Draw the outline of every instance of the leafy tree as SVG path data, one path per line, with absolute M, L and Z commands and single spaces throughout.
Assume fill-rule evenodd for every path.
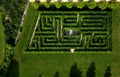
M 76 63 L 73 63 L 75 64 L 71 66 L 70 75 L 70 77 L 82 77 L 82 71 L 79 70 Z
M 86 73 L 86 77 L 95 77 L 96 76 L 95 72 L 96 66 L 95 68 L 95 64 L 96 63 L 92 62 L 89 67 Z
M 111 72 L 111 68 L 112 67 L 108 66 L 105 72 L 104 77 L 111 77 L 112 76 Z
M 25 8 L 22 8 L 24 5 L 23 1 L 28 1 L 26 0 L 4 0 L 3 3 L 2 7 L 4 8 L 4 12 L 5 11 L 3 16 L 6 18 L 6 16 L 9 16 L 7 21 L 5 20 L 3 20 L 3 25 L 5 29 L 4 32 L 6 36 L 6 43 L 11 44 L 9 45 L 14 46 L 15 37 L 17 36 L 17 31 L 21 20 L 24 9 Z

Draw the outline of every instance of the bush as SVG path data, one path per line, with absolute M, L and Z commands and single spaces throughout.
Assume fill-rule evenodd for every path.
M 85 3 L 83 2 L 78 2 L 80 3 L 76 4 L 77 8 L 78 8 L 82 9 L 85 5 Z
M 11 47 L 9 47 L 7 46 L 5 50 L 4 58 L 3 61 L 0 66 L 0 77 L 6 77 L 8 70 L 9 67 L 11 62 L 12 57 L 11 54 Z
M 93 9 L 97 6 L 96 3 L 97 2 L 91 2 L 87 3 L 87 5 L 89 9 Z
M 104 9 L 108 8 L 108 2 L 104 2 L 102 3 L 98 3 L 98 7 L 102 10 L 106 10 Z
M 45 7 L 48 8 L 50 7 L 50 4 L 49 3 L 45 3 Z
M 61 5 L 60 3 L 55 3 L 56 8 L 58 9 L 62 6 Z
M 108 7 L 111 9 L 113 9 L 117 8 L 118 4 L 116 3 L 109 3 Z
M 65 6 L 67 6 L 67 8 L 72 8 L 73 4 L 74 3 L 69 3 Z
M 36 3 L 34 2 L 30 4 L 36 9 L 40 8 L 39 7 L 39 3 Z

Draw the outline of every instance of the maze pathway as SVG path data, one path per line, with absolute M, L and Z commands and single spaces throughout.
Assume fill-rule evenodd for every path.
M 74 48 L 76 52 L 83 51 L 111 51 L 112 49 L 112 37 L 111 32 L 112 34 L 111 21 L 111 12 L 107 11 L 55 11 L 57 12 L 51 11 L 41 11 L 39 12 L 40 16 L 38 21 L 37 21 L 38 23 L 35 29 L 33 37 L 31 34 L 31 42 L 29 42 L 25 45 L 27 45 L 26 51 L 39 51 L 43 52 L 44 51 L 48 52 L 53 51 L 66 51 L 64 52 L 70 51 L 71 48 Z

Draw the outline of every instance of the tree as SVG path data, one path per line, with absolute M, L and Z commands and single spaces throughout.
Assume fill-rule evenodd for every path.
M 108 66 L 105 72 L 104 77 L 111 77 L 112 76 L 111 72 L 111 68 L 112 67 Z
M 73 63 L 75 64 L 71 66 L 70 75 L 70 77 L 82 77 L 82 71 L 79 70 L 76 63 Z
M 5 30 L 4 31 L 6 38 L 6 43 L 12 45 L 10 46 L 14 46 L 15 39 L 17 35 L 17 31 L 21 20 L 24 9 L 22 5 L 25 5 L 21 2 L 26 1 L 28 0 L 4 0 L 2 6 L 5 12 L 3 16 L 4 16 L 6 20 L 6 18 L 10 21 L 9 22 L 5 20 L 3 20 L 3 25 Z M 7 15 L 9 17 L 6 17 Z M 20 2 L 22 3 L 19 3 Z
M 92 62 L 89 67 L 86 73 L 86 77 L 95 77 L 96 76 L 95 72 L 96 66 L 95 68 L 95 64 L 96 63 Z

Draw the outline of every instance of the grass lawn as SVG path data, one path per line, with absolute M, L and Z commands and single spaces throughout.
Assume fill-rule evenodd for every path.
M 98 53 L 92 52 L 88 52 L 70 53 L 23 53 L 24 51 L 24 47 L 27 40 L 31 35 L 32 32 L 31 32 L 34 28 L 33 29 L 34 24 L 32 24 L 37 18 L 36 13 L 34 8 L 30 6 L 29 11 L 28 9 L 28 13 L 26 16 L 25 22 L 23 27 L 23 31 L 19 41 L 16 48 L 16 53 L 14 58 L 19 64 L 19 69 L 16 70 L 19 70 L 19 76 L 17 77 L 38 77 L 41 73 L 42 77 L 54 77 L 55 72 L 58 71 L 59 71 L 60 75 L 60 77 L 69 77 L 70 66 L 71 67 L 76 61 L 78 66 L 78 67 L 83 73 L 82 72 L 83 77 L 86 77 L 86 72 L 88 68 L 89 67 L 91 62 L 95 62 L 96 68 L 96 77 L 103 77 L 104 75 L 105 70 L 110 64 L 112 71 L 112 77 L 120 77 L 120 55 L 119 57 L 120 51 L 120 38 L 119 40 L 120 34 L 120 7 L 116 8 L 112 13 L 112 38 L 113 48 L 112 52 L 96 52 Z M 15 69 L 14 67 L 12 70 L 15 70 L 18 66 L 17 64 Z M 14 72 L 13 74 L 14 77 Z M 12 77 L 12 75 L 10 76 L 11 77 Z
M 1 12 L 0 14 L 0 63 L 1 63 L 3 56 L 5 43 L 4 28 L 2 25 Z

